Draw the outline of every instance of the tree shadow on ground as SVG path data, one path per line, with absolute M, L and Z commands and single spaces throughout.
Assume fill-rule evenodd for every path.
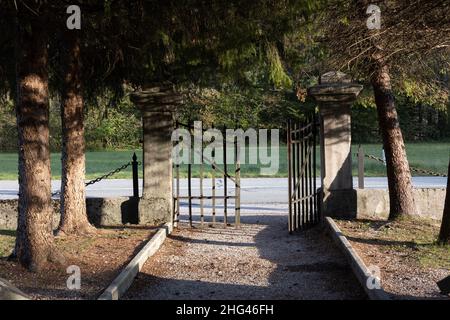
M 105 234 L 100 233 L 103 230 L 148 230 L 144 239 L 148 240 L 154 235 L 159 228 L 147 226 L 132 226 L 125 225 L 101 228 L 97 234 L 90 234 L 78 241 L 73 250 L 65 251 L 66 261 L 63 265 L 49 265 L 49 267 L 45 272 L 38 274 L 30 272 L 26 269 L 20 266 L 19 262 L 9 260 L 8 256 L 0 257 L 0 276 L 12 282 L 27 294 L 38 299 L 97 299 L 109 285 L 127 265 L 131 259 L 137 255 L 147 243 L 140 238 L 136 239 L 134 247 L 128 246 L 129 250 L 122 249 L 118 246 L 114 247 L 123 251 L 124 255 L 120 257 L 113 254 L 107 254 L 108 247 L 100 246 L 94 243 L 93 247 L 102 248 L 101 250 L 93 250 L 91 254 L 82 256 L 82 252 L 89 241 L 97 237 L 102 237 L 108 239 L 109 233 Z M 80 266 L 81 272 L 81 290 L 70 290 L 67 286 L 67 280 L 72 274 L 68 273 L 66 268 L 72 265 Z M 0 235 L 10 236 L 13 241 L 15 238 L 15 231 L 11 230 L 0 230 Z M 61 242 L 61 249 L 67 248 L 68 241 Z M 111 264 L 101 259 L 103 259 L 116 262 Z M 13 242 L 11 248 L 13 248 Z
M 0 235 L 4 236 L 15 237 L 16 235 L 16 231 L 14 230 L 0 230 Z
M 192 232 L 200 233 L 205 236 L 194 237 L 176 232 L 169 237 L 180 248 L 183 244 L 222 247 L 228 250 L 257 248 L 260 258 L 272 262 L 276 267 L 271 271 L 266 284 L 238 284 L 232 283 L 225 278 L 219 282 L 215 280 L 191 278 L 189 268 L 185 269 L 185 274 L 180 274 L 175 277 L 156 276 L 151 272 L 147 273 L 141 272 L 127 295 L 124 299 L 235 299 L 239 300 L 252 299 L 368 299 L 362 287 L 355 277 L 348 263 L 321 226 L 295 233 L 291 235 L 287 232 L 287 217 L 278 213 L 261 215 L 247 214 L 241 215 L 241 221 L 247 232 L 253 233 L 252 241 L 246 240 L 238 242 L 232 240 L 233 235 L 238 235 L 239 231 L 232 226 L 223 229 L 223 219 L 217 216 L 218 226 L 212 228 L 207 226 L 211 224 L 211 219 L 205 216 L 205 226 L 201 228 L 198 215 L 193 217 L 194 228 Z M 398 295 L 388 292 L 392 299 L 420 299 L 432 300 L 440 298 L 428 297 L 420 297 L 409 295 Z M 216 233 L 225 234 L 231 241 L 214 239 Z M 402 242 L 394 243 L 390 242 L 385 245 L 410 245 L 410 243 Z M 232 216 L 227 220 L 231 225 L 235 222 Z M 385 226 L 386 222 L 380 220 L 379 227 Z M 200 266 L 208 269 L 206 256 L 204 266 Z M 245 272 L 257 272 L 254 268 Z M 207 254 L 215 255 L 214 251 Z M 200 265 L 196 262 L 195 267 Z
M 360 238 L 346 235 L 346 238 L 350 241 L 352 241 L 360 243 L 377 245 L 390 246 L 398 246 L 407 247 L 413 249 L 417 249 L 420 247 L 434 246 L 436 244 L 432 243 L 427 243 L 419 244 L 415 242 L 411 241 L 403 241 L 389 240 L 373 238 Z
M 276 213 L 274 215 L 242 215 L 240 221 L 244 224 L 240 230 L 233 227 L 223 228 L 223 222 L 214 228 L 208 227 L 211 219 L 206 219 L 205 226 L 201 228 L 195 216 L 193 233 L 202 233 L 192 237 L 176 232 L 169 236 L 175 246 L 190 245 L 215 246 L 226 247 L 222 250 L 238 250 L 231 256 L 235 259 L 224 264 L 230 268 L 224 271 L 224 277 L 218 280 L 199 279 L 186 268 L 185 274 L 179 274 L 175 277 L 154 276 L 156 274 L 141 272 L 125 299 L 260 299 L 365 299 L 366 296 L 341 254 L 320 227 L 290 235 L 287 231 L 287 218 Z M 240 265 L 240 254 L 244 255 L 246 248 L 256 248 L 262 264 L 261 268 L 271 267 L 266 280 L 248 284 L 248 278 L 243 279 L 233 273 L 235 268 Z M 239 236 L 243 233 L 251 234 L 252 241 L 233 241 L 233 235 Z M 245 273 L 258 273 L 257 266 L 251 264 L 246 266 Z M 204 265 L 198 266 L 197 260 L 195 266 L 208 269 L 209 260 L 205 257 Z M 231 241 L 217 240 L 214 234 L 220 234 Z M 214 251 L 210 253 L 215 260 Z M 229 222 L 234 223 L 231 216 Z M 223 257 L 216 259 L 227 259 Z

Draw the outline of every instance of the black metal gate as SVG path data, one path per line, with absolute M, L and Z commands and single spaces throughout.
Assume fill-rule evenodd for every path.
M 188 209 L 188 217 L 190 226 L 193 227 L 194 218 L 193 209 L 199 208 L 200 227 L 207 223 L 213 226 L 220 222 L 226 227 L 231 225 L 229 214 L 229 210 L 232 206 L 229 201 L 234 201 L 234 223 L 235 227 L 240 227 L 240 196 L 241 192 L 240 179 L 241 172 L 237 140 L 235 139 L 227 144 L 225 129 L 220 130 L 224 138 L 221 150 L 223 159 L 223 165 L 216 164 L 214 160 L 215 156 L 215 149 L 213 150 L 212 159 L 205 156 L 203 147 L 199 155 L 201 159 L 201 164 L 192 164 L 192 155 L 198 151 L 192 150 L 189 164 L 181 165 L 175 161 L 174 168 L 173 202 L 174 206 L 173 210 L 175 223 L 179 222 L 181 210 L 180 209 L 181 205 L 187 205 Z M 187 192 L 183 193 L 180 185 L 181 175 L 180 171 L 181 167 L 187 168 Z M 185 124 L 176 121 L 176 129 L 183 128 L 188 130 L 191 134 L 191 147 L 196 137 L 192 134 L 195 129 L 193 124 Z M 193 186 L 193 168 L 197 169 L 198 181 L 198 191 L 196 195 Z M 233 164 L 227 163 L 227 159 L 230 159 L 229 150 L 230 143 L 233 147 Z M 210 184 L 209 188 L 204 187 L 209 178 Z M 224 213 L 222 217 L 218 216 L 218 209 Z M 202 133 L 206 131 L 202 123 L 201 131 Z M 203 146 L 203 133 L 200 142 Z M 235 187 L 230 189 L 229 182 Z M 219 130 L 216 127 L 211 129 Z M 223 221 L 216 221 L 219 219 Z
M 318 195 L 316 183 L 317 172 L 316 165 L 316 147 L 318 136 L 318 131 L 319 124 L 315 113 L 305 117 L 302 121 L 289 121 L 287 125 L 288 170 L 289 208 L 289 212 L 288 227 L 290 232 L 317 224 L 320 220 L 320 207 L 318 204 Z

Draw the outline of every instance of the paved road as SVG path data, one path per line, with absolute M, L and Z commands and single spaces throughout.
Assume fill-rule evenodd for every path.
M 241 197 L 241 214 L 249 214 L 257 212 L 286 212 L 287 206 L 287 179 L 283 178 L 248 178 L 242 180 L 241 184 L 242 188 Z M 113 180 L 105 180 L 98 183 L 87 188 L 87 197 L 106 197 L 129 196 L 132 194 L 132 180 L 115 179 Z M 446 178 L 432 177 L 414 177 L 413 182 L 415 187 L 446 187 Z M 18 185 L 16 181 L 0 181 L 0 199 L 12 199 L 17 198 L 18 189 Z M 387 183 L 386 178 L 366 178 L 365 182 L 366 188 L 387 188 Z M 183 178 L 180 182 L 180 195 L 187 195 L 187 180 Z M 192 195 L 199 195 L 199 179 L 193 179 L 192 188 L 193 188 Z M 208 179 L 204 181 L 204 195 L 210 195 L 211 189 L 211 181 Z M 217 194 L 223 194 L 223 179 L 216 179 L 217 184 L 216 189 Z M 205 200 L 205 215 L 209 216 L 212 210 L 211 201 Z M 52 191 L 57 191 L 60 185 L 60 181 L 53 181 L 52 186 Z M 230 180 L 229 184 L 228 195 L 234 195 L 234 185 Z M 187 202 L 181 202 L 181 213 L 187 213 Z M 217 201 L 216 203 L 218 214 L 222 213 L 222 201 Z M 229 199 L 229 215 L 233 216 L 233 201 Z M 199 213 L 198 201 L 194 201 L 194 213 Z M 317 186 L 320 186 L 320 181 L 317 179 Z M 353 185 L 357 186 L 356 179 Z
M 242 180 L 242 204 L 273 203 L 285 203 L 287 196 L 287 178 L 247 178 Z M 132 194 L 132 181 L 123 179 L 112 179 L 108 180 L 104 180 L 87 188 L 87 197 L 105 197 L 128 196 Z M 413 183 L 415 187 L 446 187 L 446 178 L 434 177 L 413 177 Z M 3 180 L 0 183 L 0 199 L 10 199 L 17 198 L 18 189 L 18 185 L 17 181 Z M 386 178 L 376 177 L 374 178 L 365 178 L 365 188 L 387 188 L 387 182 Z M 199 179 L 192 179 L 193 194 L 198 194 L 199 190 Z M 187 179 L 180 180 L 181 193 L 187 194 Z M 216 179 L 217 183 L 216 189 L 218 193 L 223 192 L 223 179 Z M 210 179 L 206 179 L 204 182 L 205 195 L 211 188 Z M 59 189 L 60 181 L 56 180 L 52 182 L 52 190 L 55 191 Z M 234 184 L 229 181 L 228 185 L 231 193 L 233 193 Z M 320 182 L 317 178 L 317 186 L 320 187 Z M 357 180 L 356 178 L 353 185 L 357 186 Z M 143 181 L 140 181 L 141 186 Z

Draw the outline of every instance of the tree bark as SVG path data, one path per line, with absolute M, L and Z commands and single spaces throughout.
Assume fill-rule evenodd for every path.
M 441 226 L 439 236 L 438 238 L 438 242 L 442 244 L 450 244 L 450 160 L 449 162 L 448 172 L 447 183 L 446 196 L 443 214 Z
M 31 18 L 18 24 L 16 39 L 16 70 L 17 84 L 16 109 L 18 133 L 19 161 L 19 191 L 18 224 L 14 256 L 19 260 L 20 264 L 32 271 L 41 271 L 49 261 L 55 261 L 55 251 L 53 243 L 53 216 L 51 204 L 51 179 L 49 137 L 49 108 L 48 75 L 47 67 L 48 61 L 46 23 L 40 18 Z M 23 24 L 29 24 L 30 28 L 26 28 Z
M 374 92 L 378 115 L 379 126 L 381 131 L 386 160 L 387 173 L 390 203 L 389 219 L 395 219 L 402 215 L 412 215 L 416 213 L 416 209 L 413 196 L 412 181 L 410 169 L 406 154 L 405 146 L 400 127 L 394 101 L 389 72 L 389 68 L 381 59 L 377 59 L 373 65 L 371 80 Z
M 61 109 L 62 131 L 62 173 L 60 206 L 61 218 L 58 234 L 80 234 L 93 232 L 94 228 L 89 224 L 86 211 L 85 186 L 85 150 L 84 127 L 84 117 L 81 72 L 82 65 L 81 60 L 81 51 L 79 31 L 73 30 L 67 30 L 64 35 L 64 40 L 66 48 L 64 65 L 65 69 Z

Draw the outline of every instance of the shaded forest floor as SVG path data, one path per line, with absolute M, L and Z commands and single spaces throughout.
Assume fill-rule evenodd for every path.
M 44 272 L 39 274 L 28 272 L 15 262 L 8 261 L 7 258 L 14 246 L 15 232 L 7 230 L 0 230 L 0 277 L 7 280 L 34 299 L 96 299 L 120 272 L 123 268 L 145 244 L 157 230 L 152 228 L 126 227 L 98 229 L 96 234 L 91 236 L 56 238 L 57 248 L 64 254 L 66 260 L 63 266 L 52 266 Z M 79 266 L 81 274 L 81 290 L 69 290 L 67 286 L 67 280 L 73 273 L 67 273 L 67 267 L 72 265 Z
M 388 294 L 392 295 L 394 299 L 445 299 L 446 296 L 441 294 L 436 282 L 450 275 L 450 247 L 439 246 L 435 241 L 439 232 L 439 222 L 431 220 L 406 218 L 395 222 L 373 221 L 364 220 L 354 221 L 336 220 L 341 230 L 364 261 L 367 266 L 376 266 L 380 268 L 382 286 Z

